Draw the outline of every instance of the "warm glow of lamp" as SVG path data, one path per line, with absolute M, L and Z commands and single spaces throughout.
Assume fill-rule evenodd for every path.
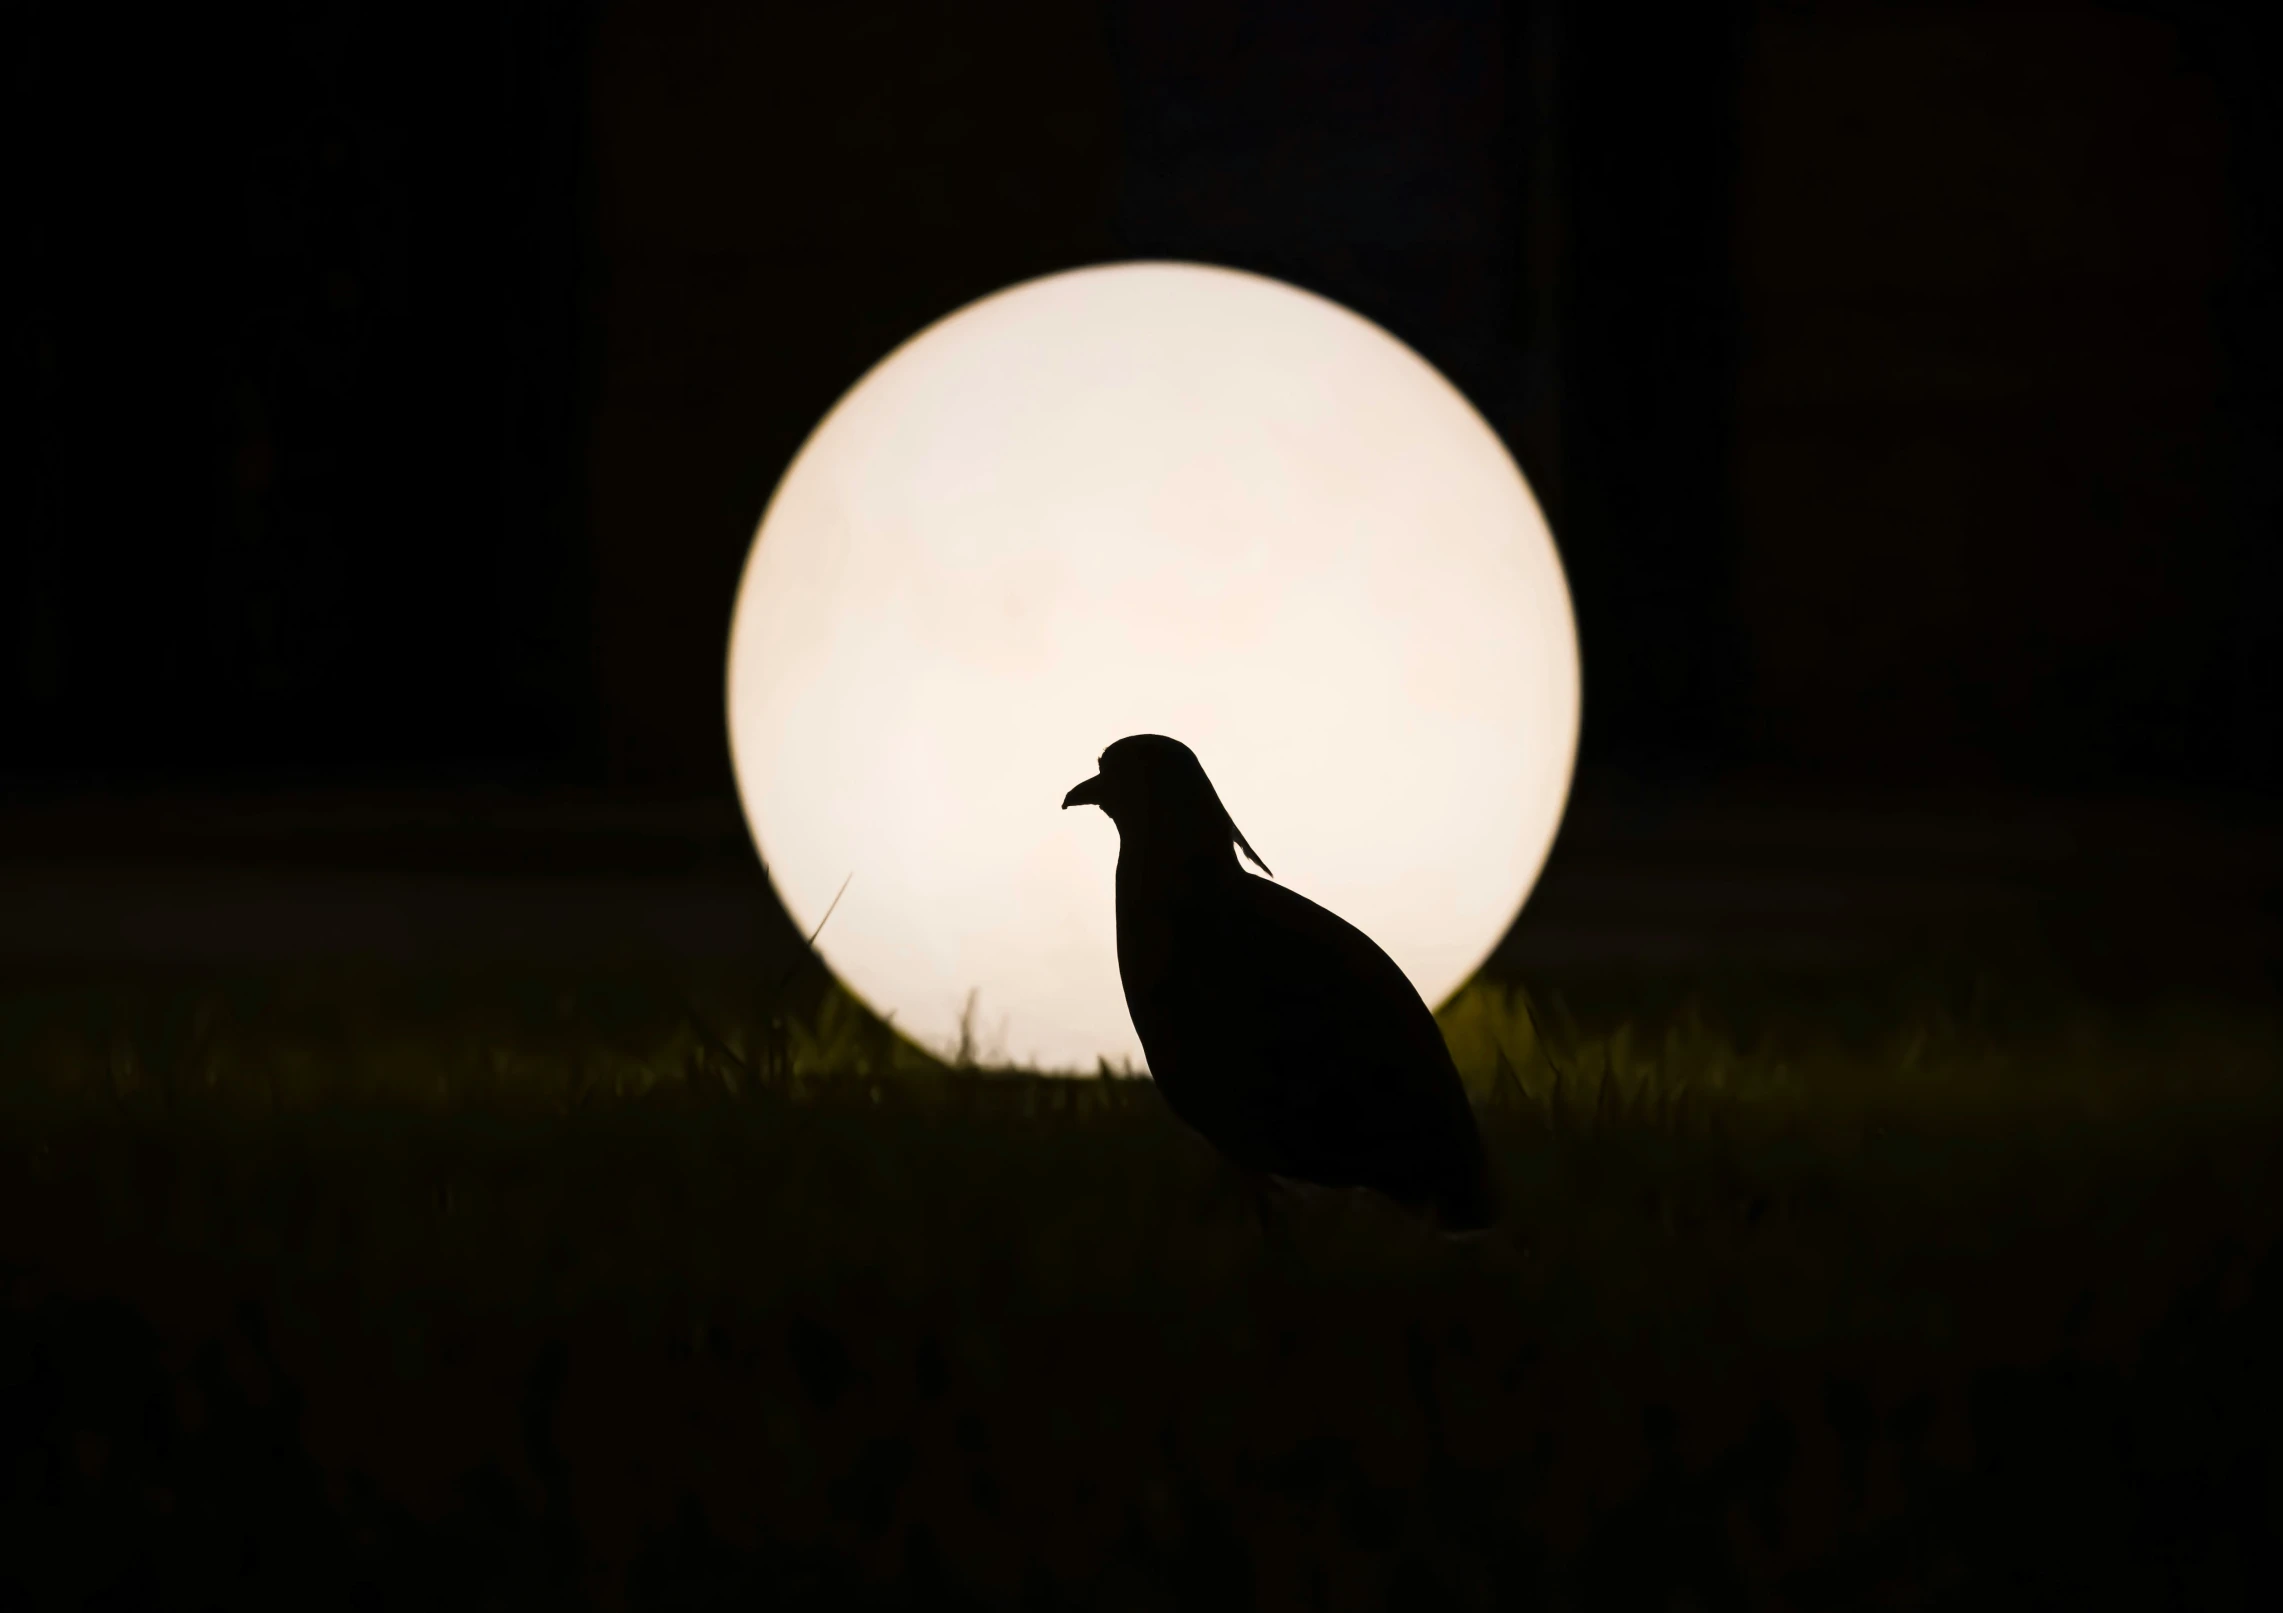
M 1567 799 L 1579 725 L 1580 673 L 1571 604 L 1553 543 L 1531 491 L 1495 434 L 1440 373 L 1380 328 L 1330 301 L 1263 277 L 1197 265 L 1135 262 L 1020 283 L 951 314 L 894 350 L 840 400 L 801 449 L 767 507 L 737 595 L 728 660 L 729 740 L 745 813 L 775 887 L 796 922 L 812 928 L 848 881 L 818 946 L 844 985 L 910 1035 L 941 1050 L 954 1041 L 971 991 L 986 1046 L 1051 1069 L 1142 1059 L 1120 988 L 1114 936 L 1115 829 L 1100 813 L 1058 810 L 1107 744 L 1131 732 L 1163 732 L 1193 747 L 1234 819 L 1282 881 L 1366 930 L 1436 1006 L 1469 977 L 1515 918 L 1547 855 Z

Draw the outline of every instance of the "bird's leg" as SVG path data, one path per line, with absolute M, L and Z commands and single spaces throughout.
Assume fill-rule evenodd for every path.
M 1226 1168 L 1220 1179 L 1227 1197 L 1238 1199 L 1264 1235 L 1268 1234 L 1280 1223 L 1271 1201 L 1276 1186 L 1268 1173 L 1237 1164 L 1224 1157 Z
M 1265 1172 L 1240 1167 L 1241 1179 L 1248 1202 L 1264 1237 L 1273 1237 L 1283 1224 L 1275 1211 L 1272 1200 L 1275 1189 L 1273 1179 Z
M 1293 1222 L 1295 1204 L 1292 1186 L 1265 1172 L 1245 1170 L 1242 1175 L 1266 1252 L 1275 1263 L 1289 1264 L 1301 1258 Z

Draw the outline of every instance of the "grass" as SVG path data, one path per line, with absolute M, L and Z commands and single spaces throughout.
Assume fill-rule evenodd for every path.
M 0 1006 L 0 1260 L 10 1274 L 4 1389 L 13 1489 L 0 1531 L 0 1601 L 359 1603 L 1459 1607 L 2258 1605 L 2273 1598 L 2283 1444 L 2277 1025 L 2207 1003 L 2115 1009 L 1987 980 L 1713 984 L 1540 995 L 1478 982 L 1441 1016 L 1490 1140 L 1509 1214 L 1486 1240 L 1444 1243 L 1368 1198 L 1294 1205 L 1284 1240 L 1264 1243 L 1216 1159 L 1163 1112 L 1146 1080 L 1042 1078 L 931 1061 L 825 988 L 783 1014 L 727 982 L 618 976 L 23 987 Z

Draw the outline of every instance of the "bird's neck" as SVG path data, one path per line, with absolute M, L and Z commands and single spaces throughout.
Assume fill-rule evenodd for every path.
M 1130 888 L 1136 894 L 1159 891 L 1168 896 L 1204 891 L 1243 876 L 1234 847 L 1226 838 L 1211 841 L 1138 835 L 1122 839 L 1117 874 L 1122 899 Z
M 1211 929 L 1242 874 L 1231 848 L 1224 846 L 1217 857 L 1196 847 L 1173 848 L 1139 839 L 1122 843 L 1117 870 L 1117 932 L 1121 973 L 1131 1006 L 1150 1001 L 1172 976 L 1179 959 L 1193 948 L 1201 929 Z

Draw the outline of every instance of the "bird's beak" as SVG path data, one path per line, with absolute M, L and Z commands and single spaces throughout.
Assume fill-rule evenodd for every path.
M 1096 775 L 1071 789 L 1064 798 L 1062 806 L 1065 810 L 1075 805 L 1102 805 L 1100 790 L 1102 782 L 1100 776 Z

